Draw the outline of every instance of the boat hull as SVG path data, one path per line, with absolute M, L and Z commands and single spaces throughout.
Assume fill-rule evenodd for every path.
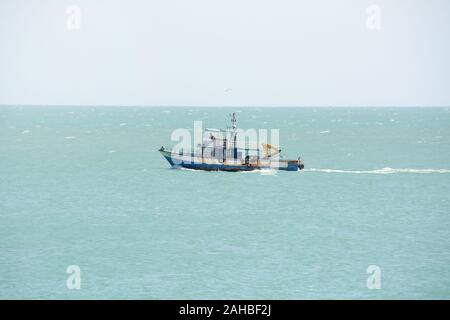
M 168 151 L 160 150 L 160 152 L 173 168 L 183 168 L 195 170 L 212 171 L 227 171 L 232 172 L 249 171 L 269 169 L 273 170 L 296 171 L 303 169 L 303 165 L 297 160 L 268 160 L 264 161 L 264 160 L 253 163 L 244 164 L 242 161 L 233 159 L 222 161 L 215 159 L 203 159 L 190 155 L 182 155 Z

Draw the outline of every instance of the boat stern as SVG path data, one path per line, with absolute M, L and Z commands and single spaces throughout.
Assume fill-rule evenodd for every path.
M 279 168 L 280 170 L 291 171 L 295 171 L 302 170 L 304 169 L 304 165 L 302 160 L 300 159 L 298 160 L 281 160 L 279 164 Z

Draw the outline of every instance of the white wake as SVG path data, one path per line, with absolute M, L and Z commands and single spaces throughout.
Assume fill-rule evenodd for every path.
M 450 169 L 424 169 L 402 168 L 394 168 L 386 167 L 381 169 L 367 170 L 351 170 L 329 169 L 319 169 L 315 168 L 305 169 L 300 171 L 310 172 L 333 173 L 343 173 L 364 174 L 387 174 L 404 173 L 427 174 L 437 173 L 441 174 L 446 173 L 450 173 Z

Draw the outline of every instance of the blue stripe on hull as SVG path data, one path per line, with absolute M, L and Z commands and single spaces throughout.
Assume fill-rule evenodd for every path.
M 182 163 L 178 166 L 185 168 L 197 170 L 214 171 L 252 171 L 259 168 L 256 167 L 252 167 L 243 165 L 241 166 L 237 166 L 218 164 L 195 163 L 194 163 Z

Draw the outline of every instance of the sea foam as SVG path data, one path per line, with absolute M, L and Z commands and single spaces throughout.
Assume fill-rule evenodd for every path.
M 308 172 L 333 173 L 342 173 L 365 174 L 383 174 L 406 173 L 424 174 L 437 173 L 450 173 L 450 169 L 425 169 L 403 168 L 396 168 L 386 167 L 381 169 L 367 170 L 351 170 L 329 169 L 321 169 L 315 168 L 305 169 L 301 171 Z

